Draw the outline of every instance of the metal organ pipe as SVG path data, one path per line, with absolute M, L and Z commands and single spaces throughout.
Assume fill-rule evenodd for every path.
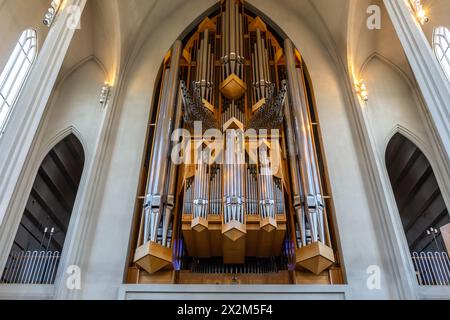
M 291 147 L 288 148 L 289 164 L 290 170 L 292 177 L 291 181 L 291 185 L 293 197 L 293 204 L 296 214 L 299 227 L 298 230 L 300 233 L 300 239 L 301 243 L 299 245 L 303 246 L 307 246 L 306 233 L 306 219 L 304 209 L 302 206 L 302 191 L 300 182 L 302 179 L 299 171 L 298 162 L 298 145 L 295 141 L 293 128 L 292 123 L 292 119 L 290 111 L 289 103 L 286 99 L 285 104 L 285 112 L 286 124 L 285 128 L 287 145 Z
M 169 236 L 169 230 L 175 204 L 176 183 L 177 179 L 177 165 L 170 160 L 169 175 L 169 182 L 167 185 L 167 198 L 165 210 L 165 216 L 163 220 L 163 226 L 162 243 L 165 244 L 167 243 Z M 182 95 L 180 91 L 178 95 L 178 100 L 176 105 L 176 109 L 174 123 L 174 128 L 181 128 L 182 118 Z
M 198 193 L 194 200 L 194 217 L 199 217 L 207 219 L 208 198 L 209 198 L 208 194 L 209 186 L 209 178 L 207 170 L 208 166 L 207 151 L 204 151 L 200 162 L 197 168 L 198 170 L 196 176 L 196 185 L 198 185 Z M 197 214 L 195 214 L 195 207 L 197 207 Z
M 261 167 L 260 182 L 261 195 L 260 202 L 262 214 L 262 218 L 266 218 L 268 217 L 275 218 L 275 212 L 274 208 L 275 202 L 273 181 L 273 177 L 270 171 L 270 167 L 269 158 L 267 154 L 268 151 L 267 148 L 262 148 L 260 151 L 260 159 Z
M 308 116 L 307 103 L 305 95 L 305 86 L 303 81 L 303 77 L 297 68 L 294 55 L 294 48 L 290 40 L 286 38 L 285 43 L 286 62 L 291 101 L 291 110 L 293 117 L 293 126 L 297 145 L 301 146 L 300 152 L 301 156 L 300 163 L 304 189 L 305 194 L 304 197 L 307 213 L 307 220 L 310 227 L 311 237 L 312 242 L 322 241 L 326 245 L 324 219 L 324 206 L 321 193 L 320 184 L 320 179 L 318 175 L 317 162 L 313 145 L 313 139 L 311 134 Z
M 197 67 L 196 74 L 196 82 L 200 85 L 201 91 L 201 98 L 211 102 L 213 97 L 213 93 L 214 65 L 214 53 L 212 53 L 212 48 L 210 42 L 210 32 L 207 28 L 203 32 L 203 37 L 200 42 L 200 47 L 198 51 Z
M 222 36 L 222 61 L 224 73 L 223 77 L 224 79 L 234 73 L 239 77 L 242 78 L 243 74 L 243 65 L 244 61 L 243 54 L 243 19 L 242 14 L 240 11 L 240 6 L 239 1 L 233 0 L 225 0 L 225 10 L 222 14 L 222 25 L 223 29 Z
M 151 162 L 150 171 L 147 189 L 149 193 L 146 197 L 144 208 L 144 242 L 151 241 L 158 242 L 158 233 L 164 213 L 167 198 L 165 193 L 165 189 L 167 178 L 169 155 L 171 143 L 170 138 L 174 123 L 174 112 L 179 86 L 179 71 L 182 46 L 181 41 L 177 40 L 173 46 L 170 68 L 166 73 L 165 86 L 159 109 Z M 161 239 L 160 244 L 167 246 Z
M 267 98 L 269 94 L 269 89 L 271 84 L 269 67 L 268 52 L 261 30 L 258 27 L 256 30 L 256 42 L 253 46 L 252 60 L 253 70 L 253 91 L 255 98 L 255 103 L 264 98 Z
M 233 220 L 244 224 L 245 201 L 244 200 L 244 182 L 245 166 L 243 157 L 245 157 L 244 150 L 244 146 L 243 133 L 240 131 L 227 130 L 226 135 L 225 163 L 224 167 L 225 169 L 225 182 L 224 180 L 225 189 L 224 196 L 225 210 L 224 219 L 226 224 Z

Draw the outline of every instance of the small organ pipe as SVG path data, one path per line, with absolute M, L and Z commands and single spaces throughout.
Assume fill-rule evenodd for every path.
M 212 52 L 212 48 L 209 40 L 210 38 L 210 32 L 207 28 L 203 32 L 203 37 L 200 41 L 200 47 L 197 52 L 196 82 L 200 85 L 201 95 L 202 99 L 212 102 L 212 93 L 214 73 L 214 55 Z
M 243 30 L 242 21 L 243 17 L 240 11 L 240 4 L 234 0 L 225 0 L 225 10 L 222 14 L 222 18 L 224 21 L 225 28 L 222 32 L 223 42 L 224 44 L 222 52 L 222 63 L 224 66 L 225 72 L 223 76 L 224 79 L 233 73 L 242 79 L 243 71 L 243 34 L 239 31 Z

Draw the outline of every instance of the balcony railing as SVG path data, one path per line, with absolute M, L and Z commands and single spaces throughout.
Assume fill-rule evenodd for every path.
M 53 284 L 54 282 L 60 259 L 60 253 L 56 251 L 22 251 L 20 252 L 12 252 L 9 257 L 1 279 L 1 283 L 6 284 Z
M 449 255 L 445 252 L 412 252 L 412 259 L 416 273 L 419 285 L 424 286 L 450 286 L 450 264 Z

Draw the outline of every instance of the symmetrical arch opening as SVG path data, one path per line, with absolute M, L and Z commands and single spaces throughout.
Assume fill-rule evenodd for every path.
M 436 56 L 442 67 L 449 81 L 450 81 L 450 31 L 447 27 L 440 26 L 435 29 L 433 33 L 433 45 Z
M 450 224 L 450 216 L 442 195 L 432 166 L 422 151 L 413 143 L 401 134 L 397 132 L 389 143 L 386 152 L 386 165 L 400 215 L 404 231 L 420 285 L 450 285 L 450 264 L 441 233 L 441 228 Z
M 236 0 L 226 0 L 217 5 L 214 10 L 173 45 L 166 57 L 155 90 L 154 104 L 150 119 L 146 150 L 141 176 L 136 216 L 127 282 L 139 284 L 165 283 L 188 284 L 290 284 L 303 283 L 340 284 L 344 283 L 332 221 L 333 200 L 329 191 L 321 140 L 320 126 L 310 81 L 302 56 L 289 39 L 285 39 L 246 4 Z M 167 132 L 179 133 L 181 128 L 184 134 L 181 144 L 181 159 L 175 159 Z M 173 116 L 171 124 L 165 120 Z
M 6 266 L 1 279 L 1 283 L 42 284 L 50 284 L 54 282 L 60 258 L 64 245 L 83 170 L 85 159 L 84 151 L 80 142 L 74 134 L 70 134 L 55 146 L 47 155 L 42 162 L 33 184 Z
M 3 133 L 6 123 L 13 109 L 16 100 L 20 92 L 32 66 L 35 60 L 37 53 L 37 34 L 35 30 L 31 29 L 26 29 L 21 35 L 3 71 L 0 76 L 0 138 Z

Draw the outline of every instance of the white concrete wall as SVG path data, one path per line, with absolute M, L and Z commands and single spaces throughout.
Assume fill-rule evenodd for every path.
M 366 81 L 369 94 L 369 101 L 362 106 L 370 136 L 374 144 L 375 156 L 379 166 L 379 172 L 386 201 L 387 212 L 393 225 L 393 234 L 389 236 L 396 240 L 394 245 L 398 246 L 405 262 L 401 272 L 412 281 L 412 293 L 416 298 L 425 299 L 441 299 L 449 296 L 448 287 L 419 287 L 415 279 L 414 272 L 405 235 L 387 171 L 385 160 L 385 155 L 388 144 L 395 133 L 400 133 L 418 146 L 431 163 L 445 202 L 449 205 L 448 182 L 448 175 L 442 163 L 449 160 L 442 158 L 426 111 L 415 83 L 411 83 L 398 67 L 380 55 L 375 55 L 366 64 L 362 72 L 363 77 Z
M 418 102 L 416 93 L 407 82 L 405 77 L 392 65 L 375 56 L 366 66 L 363 72 L 363 78 L 366 79 L 370 97 L 365 107 L 368 121 L 377 145 L 378 156 L 384 160 L 387 146 L 395 131 L 398 125 L 411 132 L 420 143 L 419 148 L 426 148 L 424 151 L 429 158 L 431 151 L 429 147 L 431 142 L 429 139 L 426 126 L 421 115 L 421 108 Z
M 432 45 L 432 38 L 433 30 L 437 27 L 442 26 L 450 28 L 450 18 L 449 14 L 450 10 L 450 1 L 446 0 L 422 0 L 423 5 L 428 17 L 430 18 L 430 21 L 422 26 L 422 28 L 427 38 Z
M 67 245 L 70 241 L 73 228 L 78 221 L 78 209 L 80 205 L 80 195 L 85 187 L 87 169 L 94 155 L 93 151 L 98 139 L 98 134 L 104 117 L 105 109 L 99 104 L 99 98 L 105 75 L 103 71 L 93 59 L 83 64 L 66 78 L 64 82 L 56 89 L 52 99 L 49 103 L 38 133 L 15 192 L 14 198 L 11 204 L 10 214 L 1 226 L 2 230 L 0 249 L 0 257 L 7 257 L 13 242 L 35 178 L 41 163 L 47 154 L 55 145 L 69 134 L 74 133 L 82 143 L 85 154 L 85 166 L 68 231 L 64 248 L 63 257 L 67 249 Z M 6 292 L 10 298 L 15 294 L 19 297 L 23 297 L 23 290 L 31 290 L 24 286 L 0 286 L 0 295 Z M 44 286 L 39 286 L 45 293 L 49 289 Z M 60 270 L 64 274 L 66 270 Z M 39 288 L 33 290 L 40 290 Z
M 77 132 L 85 150 L 86 157 L 85 164 L 91 159 L 104 113 L 104 108 L 99 102 L 100 94 L 105 78 L 103 71 L 97 63 L 93 60 L 89 60 L 72 72 L 56 90 L 53 100 L 50 103 L 40 133 L 42 136 L 42 145 L 46 145 L 50 141 L 60 132 L 69 127 L 74 127 Z
M 61 287 L 58 296 L 85 299 L 116 299 L 123 281 L 127 262 L 129 241 L 137 187 L 146 136 L 147 126 L 156 79 L 163 57 L 181 32 L 216 1 L 192 0 L 162 20 L 156 27 L 146 29 L 144 24 L 142 32 L 136 39 L 145 38 L 145 42 L 138 52 L 129 53 L 122 76 L 116 84 L 119 88 L 112 128 L 108 135 L 105 155 L 100 172 L 91 172 L 101 177 L 94 202 L 85 213 L 92 219 L 81 239 L 75 239 L 69 230 L 67 242 L 71 246 L 82 245 L 77 251 L 82 252 L 81 258 L 74 262 L 82 268 L 82 290 L 68 293 Z M 379 213 L 372 202 L 360 147 L 350 104 L 344 83 L 347 79 L 332 51 L 333 44 L 322 38 L 318 39 L 315 32 L 294 12 L 283 8 L 273 1 L 248 1 L 271 18 L 291 39 L 303 55 L 312 79 L 322 131 L 324 146 L 336 212 L 335 219 L 349 291 L 352 298 L 388 299 L 398 297 L 384 241 L 380 236 Z M 93 158 L 100 128 L 103 123 L 105 110 L 98 103 L 100 89 L 105 77 L 100 67 L 92 60 L 81 66 L 61 83 L 49 107 L 31 158 L 36 159 L 61 131 L 70 126 L 75 127 L 85 147 L 87 166 Z M 415 133 L 426 145 L 428 136 L 419 112 L 419 106 L 411 94 L 411 90 L 399 74 L 378 59 L 373 59 L 365 69 L 370 94 L 367 115 L 379 155 L 383 155 L 388 138 L 396 124 L 400 124 Z M 367 268 L 373 265 L 379 266 L 382 271 L 381 290 L 372 291 L 367 288 Z M 37 170 L 38 162 L 30 161 L 25 177 L 32 178 L 32 170 Z M 83 191 L 85 175 L 79 193 Z M 27 195 L 25 186 L 21 194 Z

